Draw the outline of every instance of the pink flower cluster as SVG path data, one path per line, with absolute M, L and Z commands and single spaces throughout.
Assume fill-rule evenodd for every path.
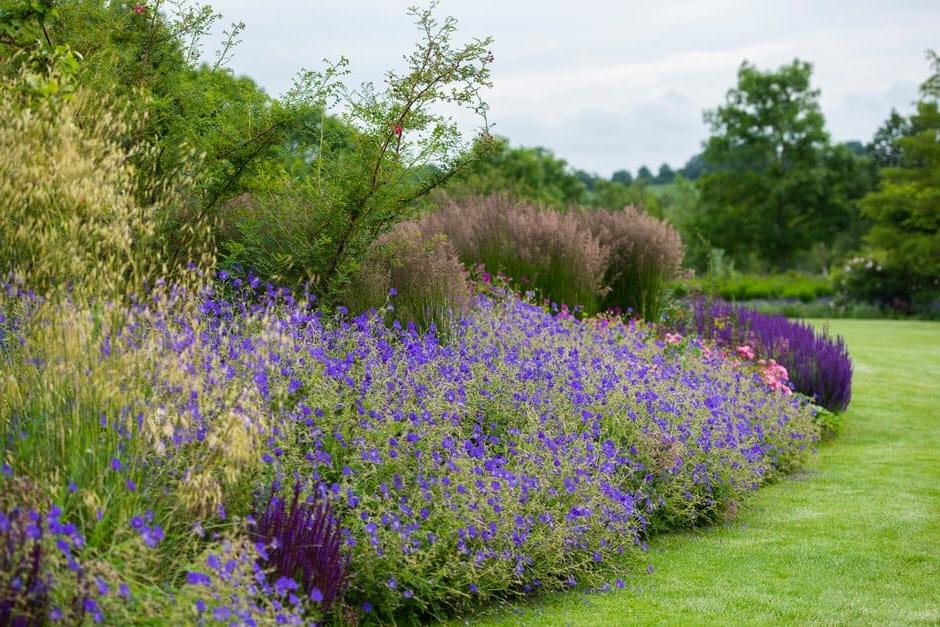
M 767 385 L 773 390 L 788 394 L 792 393 L 789 383 L 789 375 L 787 369 L 772 359 L 762 359 L 757 362 L 760 369 L 761 376 Z
M 783 365 L 779 364 L 773 359 L 761 359 L 756 362 L 762 378 L 767 385 L 773 390 L 788 394 L 792 393 L 789 381 L 789 374 L 787 370 Z M 753 348 L 749 345 L 745 344 L 736 347 L 735 352 L 738 357 L 744 360 L 751 361 L 755 359 L 755 353 Z
M 677 345 L 681 343 L 683 339 L 682 335 L 678 333 L 666 333 L 665 340 L 666 344 L 671 345 Z

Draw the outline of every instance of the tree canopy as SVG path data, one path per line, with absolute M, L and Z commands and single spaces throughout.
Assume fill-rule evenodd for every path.
M 862 202 L 863 211 L 874 223 L 866 240 L 884 255 L 890 266 L 912 277 L 931 280 L 940 279 L 940 110 L 940 56 L 933 50 L 928 55 L 933 74 L 921 87 L 921 98 L 916 107 L 916 112 L 905 121 L 895 111 L 884 128 L 886 132 L 876 135 L 876 145 L 884 138 L 879 151 L 884 165 L 878 189 L 867 195 Z
M 812 65 L 803 61 L 795 61 L 774 71 L 763 71 L 746 62 L 739 67 L 737 85 L 728 92 L 724 104 L 704 115 L 712 131 L 702 155 L 707 170 L 699 180 L 702 204 L 694 226 L 713 245 L 725 250 L 738 260 L 756 259 L 779 268 L 794 267 L 800 253 L 815 245 L 829 243 L 858 221 L 854 201 L 862 192 L 852 182 L 862 170 L 862 165 L 852 151 L 844 146 L 832 146 L 819 105 L 819 91 L 811 85 Z

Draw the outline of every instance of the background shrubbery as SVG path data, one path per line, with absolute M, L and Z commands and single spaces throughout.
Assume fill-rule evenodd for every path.
M 772 300 L 776 299 L 797 300 L 808 303 L 821 298 L 834 296 L 837 290 L 830 277 L 804 275 L 797 273 L 764 275 L 732 274 L 722 277 L 693 278 L 681 280 L 675 284 L 675 290 L 678 295 L 684 296 L 698 292 L 706 292 L 710 295 L 729 301 Z

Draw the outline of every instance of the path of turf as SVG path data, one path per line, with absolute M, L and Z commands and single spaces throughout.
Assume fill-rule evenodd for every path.
M 576 593 L 549 596 L 518 607 L 495 609 L 470 621 L 475 624 L 614 625 L 629 623 L 709 624 L 798 623 L 885 624 L 940 623 L 940 324 L 886 321 L 832 321 L 830 330 L 845 336 L 855 364 L 854 397 L 838 439 L 820 446 L 817 458 L 802 471 L 753 495 L 734 522 L 705 530 L 664 535 L 653 540 L 648 557 L 655 571 L 636 580 L 633 590 L 591 595 Z

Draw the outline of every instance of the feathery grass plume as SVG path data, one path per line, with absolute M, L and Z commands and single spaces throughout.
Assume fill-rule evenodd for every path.
M 422 220 L 422 229 L 431 233 L 444 233 L 455 247 L 462 261 L 469 265 L 483 264 L 489 272 L 501 272 L 518 281 L 524 289 L 533 289 L 556 303 L 582 307 L 589 312 L 596 311 L 605 290 L 603 280 L 608 252 L 573 214 L 560 212 L 510 200 L 507 196 L 495 195 L 487 197 L 474 197 L 448 202 Z
M 452 245 L 444 234 L 426 235 L 415 221 L 398 224 L 370 246 L 351 285 L 346 291 L 346 302 L 357 311 L 383 307 L 391 293 L 392 317 L 403 322 L 414 322 L 420 329 L 427 330 L 433 326 L 439 333 L 445 333 L 454 320 L 468 309 L 472 293 L 465 271 Z
M 595 210 L 584 209 L 574 214 L 608 252 L 608 258 L 604 280 L 609 289 L 604 299 L 605 307 L 631 311 L 650 321 L 656 321 L 664 308 L 667 283 L 678 276 L 683 257 L 683 249 L 679 233 L 666 222 L 649 215 L 637 208 L 628 206 L 620 210 L 599 209 Z
M 165 179 L 155 175 L 154 147 L 138 142 L 134 137 L 143 122 L 144 114 L 101 100 L 101 96 L 76 85 L 54 65 L 45 74 L 26 71 L 0 78 L 0 235 L 0 277 L 12 273 L 39 294 L 68 293 L 72 299 L 96 294 L 104 300 L 141 292 L 147 281 L 194 264 L 207 267 L 214 261 L 207 230 L 196 223 L 187 237 L 187 252 L 170 269 L 161 236 L 167 230 L 164 224 L 171 212 L 184 204 L 183 192 L 191 183 L 184 172 Z

